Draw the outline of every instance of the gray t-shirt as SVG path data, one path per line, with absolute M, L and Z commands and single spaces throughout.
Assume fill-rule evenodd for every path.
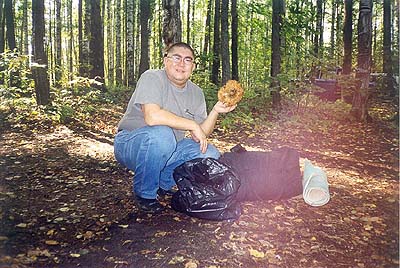
M 202 89 L 189 80 L 183 89 L 176 88 L 169 80 L 166 74 L 165 70 L 148 70 L 143 73 L 138 81 L 136 88 L 128 104 L 127 110 L 118 125 L 118 130 L 127 130 L 131 131 L 141 127 L 146 126 L 143 113 L 141 109 L 141 104 L 156 104 L 160 106 L 160 108 L 173 113 L 178 116 L 193 120 L 199 124 L 203 122 L 207 116 L 205 99 Z M 173 129 L 177 140 L 178 141 L 185 137 L 185 131 Z

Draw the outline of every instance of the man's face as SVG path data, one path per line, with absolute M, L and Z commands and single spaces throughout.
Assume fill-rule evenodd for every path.
M 167 55 L 164 59 L 164 64 L 166 72 L 168 77 L 175 86 L 179 88 L 183 88 L 189 78 L 195 67 L 194 61 L 194 57 L 192 53 L 189 49 L 182 47 L 174 47 Z

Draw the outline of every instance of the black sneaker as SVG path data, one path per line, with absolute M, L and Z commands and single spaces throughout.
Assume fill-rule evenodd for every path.
M 164 206 L 161 205 L 157 200 L 158 199 L 147 199 L 136 196 L 135 198 L 138 206 L 141 211 L 149 213 L 156 213 L 160 212 L 164 210 Z
M 175 192 L 176 194 L 177 190 L 173 188 L 169 190 L 165 190 L 161 188 L 160 187 L 157 191 L 158 196 L 161 197 L 171 197 Z

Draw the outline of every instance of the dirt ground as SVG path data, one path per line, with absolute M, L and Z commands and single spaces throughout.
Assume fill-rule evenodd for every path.
M 66 125 L 55 126 L 28 124 L 13 124 L 1 119 L 0 158 L 0 267 L 183 267 L 187 268 L 252 267 L 399 267 L 399 186 L 398 129 L 389 122 L 375 117 L 368 125 L 347 121 L 318 121 L 319 129 L 301 122 L 297 125 L 281 121 L 251 129 L 243 128 L 229 132 L 219 129 L 212 135 L 212 142 L 223 152 L 240 143 L 249 150 L 267 151 L 280 146 L 289 146 L 298 150 L 303 158 L 307 158 L 327 171 L 330 187 L 331 201 L 322 207 L 311 207 L 299 196 L 288 200 L 249 202 L 242 204 L 243 212 L 239 220 L 232 222 L 218 222 L 196 219 L 169 209 L 158 215 L 142 214 L 137 209 L 131 195 L 132 174 L 115 162 L 112 147 L 114 128 L 122 112 L 114 107 L 103 107 L 89 128 L 77 122 Z

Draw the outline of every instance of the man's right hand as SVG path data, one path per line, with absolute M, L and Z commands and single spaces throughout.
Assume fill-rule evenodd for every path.
M 198 124 L 198 127 L 193 130 L 190 131 L 192 138 L 192 139 L 200 144 L 200 151 L 203 153 L 205 153 L 207 149 L 208 144 L 207 139 L 207 137 L 201 127 Z

